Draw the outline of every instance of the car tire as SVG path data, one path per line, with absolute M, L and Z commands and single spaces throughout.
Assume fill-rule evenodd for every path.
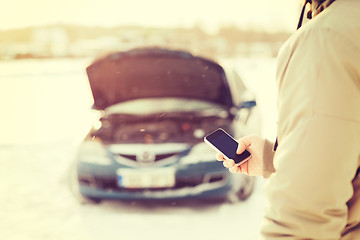
M 84 196 L 79 192 L 79 184 L 77 178 L 76 163 L 77 162 L 73 161 L 68 170 L 68 183 L 69 189 L 72 194 L 77 201 L 81 204 L 100 204 L 102 200 L 102 199 L 94 197 L 90 197 Z
M 236 195 L 239 200 L 244 201 L 249 198 L 249 197 L 252 193 L 254 189 L 255 181 L 255 177 L 251 176 L 244 175 L 244 183 L 242 187 L 237 191 Z
M 82 204 L 100 204 L 102 200 L 103 199 L 92 197 L 83 197 L 83 201 Z
M 240 201 L 244 201 L 248 199 L 251 195 L 253 191 L 255 184 L 255 177 L 241 174 L 235 174 L 233 175 L 232 176 L 233 186 L 234 186 L 233 190 L 228 196 L 228 202 L 232 203 L 236 203 Z

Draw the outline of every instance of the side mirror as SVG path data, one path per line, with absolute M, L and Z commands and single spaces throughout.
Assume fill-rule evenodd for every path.
M 252 101 L 247 101 L 243 102 L 240 106 L 240 109 L 245 108 L 250 109 L 256 106 L 257 105 L 255 100 L 250 100 Z
M 235 114 L 235 118 L 239 120 L 245 124 L 246 124 L 251 114 L 252 110 L 252 108 L 256 106 L 257 105 L 255 100 L 249 100 L 251 101 L 246 101 L 242 102 L 242 104 L 235 109 L 237 109 Z

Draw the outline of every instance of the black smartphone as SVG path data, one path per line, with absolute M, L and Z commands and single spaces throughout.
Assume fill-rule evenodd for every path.
M 219 152 L 223 154 L 226 158 L 231 159 L 237 164 L 243 162 L 243 161 L 248 159 L 251 155 L 246 149 L 242 154 L 237 154 L 236 151 L 238 146 L 238 142 L 230 135 L 222 129 L 220 128 L 213 132 L 208 135 L 204 137 L 204 141 L 209 144 L 212 148 Z

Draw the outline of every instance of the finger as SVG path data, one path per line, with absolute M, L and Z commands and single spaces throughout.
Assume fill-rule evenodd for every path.
M 239 170 L 242 170 L 238 167 L 240 166 L 235 165 L 231 167 L 230 166 L 229 171 L 232 173 L 242 172 Z
M 225 161 L 226 160 L 222 154 L 218 153 L 216 156 L 217 161 Z
M 230 168 L 229 169 L 230 172 L 232 173 L 236 173 L 249 174 L 248 169 L 248 164 L 246 163 L 244 163 L 240 165 L 235 165 Z
M 240 165 L 239 166 L 239 172 L 243 174 L 248 174 L 249 176 L 248 166 L 249 168 L 248 162 L 246 162 Z
M 236 153 L 239 154 L 240 154 L 246 150 L 244 149 L 247 149 L 251 144 L 251 140 L 250 136 L 248 136 L 246 137 L 240 138 L 238 141 L 238 147 Z
M 235 164 L 235 162 L 233 160 L 229 159 L 228 159 L 224 161 L 223 162 L 224 167 L 229 168 L 233 167 Z

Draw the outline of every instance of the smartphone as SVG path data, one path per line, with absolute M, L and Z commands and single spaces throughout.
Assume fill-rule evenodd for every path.
M 235 165 L 243 162 L 248 159 L 251 155 L 246 149 L 242 154 L 237 154 L 236 151 L 238 146 L 238 142 L 230 135 L 222 129 L 220 128 L 213 132 L 208 135 L 204 137 L 204 141 L 217 151 L 221 153 L 225 156 L 225 158 L 231 159 L 235 161 Z

